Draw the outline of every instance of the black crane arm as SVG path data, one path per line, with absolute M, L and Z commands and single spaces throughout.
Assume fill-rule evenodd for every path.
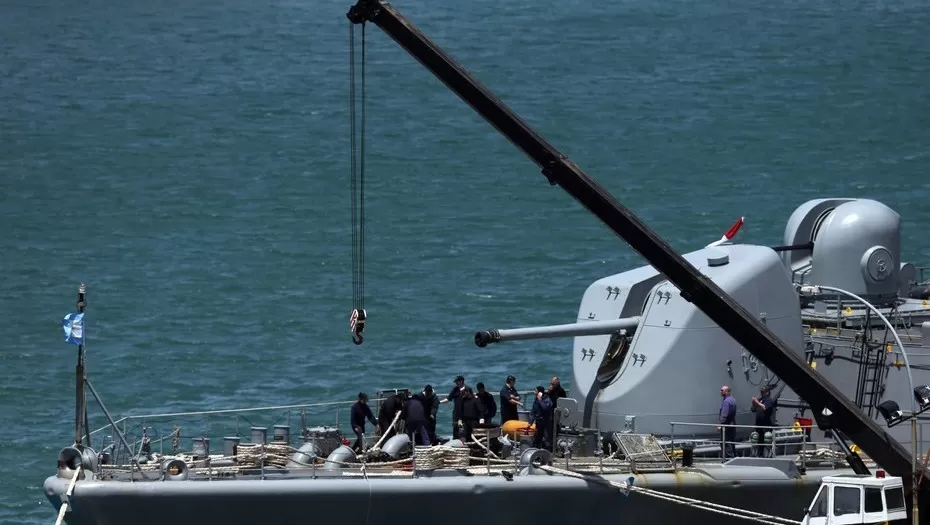
M 830 424 L 845 433 L 865 452 L 892 475 L 912 479 L 911 454 L 831 384 L 826 381 L 789 347 L 766 328 L 762 323 L 688 262 L 628 209 L 623 206 L 595 181 L 534 131 L 493 94 L 389 4 L 376 0 L 359 0 L 346 15 L 352 23 L 373 22 L 406 50 L 538 165 L 551 184 L 557 184 L 595 215 L 681 290 L 682 296 L 695 305 L 735 340 L 781 378 L 819 414 L 826 407 L 832 412 Z

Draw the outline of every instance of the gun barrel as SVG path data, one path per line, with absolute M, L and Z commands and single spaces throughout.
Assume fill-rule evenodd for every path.
M 510 329 L 495 329 L 475 332 L 475 342 L 478 347 L 484 347 L 492 343 L 520 340 L 595 335 L 608 335 L 620 330 L 628 330 L 636 328 L 640 321 L 639 315 L 610 321 L 589 321 L 558 325 Z

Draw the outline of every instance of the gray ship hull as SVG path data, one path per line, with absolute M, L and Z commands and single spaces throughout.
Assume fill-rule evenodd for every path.
M 167 522 L 177 525 L 202 525 L 206 523 L 256 523 L 272 518 L 277 525 L 304 525 L 314 520 L 373 525 L 407 523 L 413 520 L 447 524 L 508 523 L 543 521 L 561 523 L 625 522 L 743 524 L 746 520 L 706 511 L 632 492 L 628 496 L 602 483 L 557 475 L 516 475 L 509 481 L 502 476 L 464 475 L 441 476 L 437 472 L 432 477 L 303 479 L 212 481 L 144 482 L 137 483 L 84 481 L 77 483 L 66 522 L 70 525 L 161 525 Z M 808 506 L 825 475 L 849 472 L 844 470 L 825 470 L 793 479 L 772 468 L 718 468 L 634 476 L 634 485 L 761 513 L 797 519 Z M 57 507 L 69 481 L 52 475 L 45 482 L 44 489 L 50 501 Z M 623 482 L 631 476 L 619 474 L 602 476 L 610 481 Z

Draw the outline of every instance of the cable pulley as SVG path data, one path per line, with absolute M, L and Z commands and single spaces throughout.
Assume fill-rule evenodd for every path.
M 350 159 L 350 184 L 351 196 L 353 299 L 353 307 L 349 320 L 349 327 L 353 342 L 359 346 L 364 340 L 363 333 L 367 318 L 367 313 L 364 307 L 364 266 L 365 222 L 364 204 L 365 164 L 365 23 L 361 24 L 361 28 L 360 94 L 356 96 L 356 66 L 354 25 L 350 20 L 349 27 L 349 77 Z M 358 106 L 360 116 L 356 116 Z

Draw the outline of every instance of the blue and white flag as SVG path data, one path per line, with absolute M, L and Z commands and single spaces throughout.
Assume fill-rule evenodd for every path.
M 70 313 L 64 317 L 62 324 L 65 336 L 65 342 L 76 345 L 82 345 L 84 342 L 84 313 Z

